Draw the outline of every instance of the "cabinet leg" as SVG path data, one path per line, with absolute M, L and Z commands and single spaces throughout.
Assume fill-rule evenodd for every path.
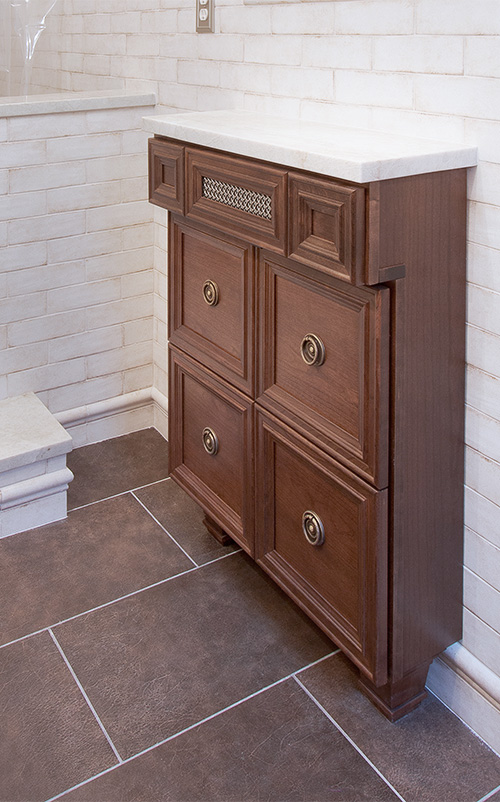
M 377 687 L 367 678 L 360 673 L 359 684 L 364 692 L 376 706 L 391 722 L 395 722 L 417 707 L 423 701 L 427 695 L 425 684 L 430 663 L 426 663 L 419 666 L 412 672 L 406 675 L 400 680 L 394 682 L 390 681 L 383 686 Z
M 208 531 L 220 544 L 224 546 L 232 544 L 234 541 L 217 523 L 207 516 L 204 516 L 203 523 Z

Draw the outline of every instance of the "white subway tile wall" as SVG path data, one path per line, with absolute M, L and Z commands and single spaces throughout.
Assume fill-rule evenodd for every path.
M 495 0 L 338 0 L 323 1 L 215 0 L 215 36 L 195 36 L 194 0 L 61 0 L 39 42 L 34 68 L 35 82 L 49 89 L 152 88 L 166 111 L 241 107 L 259 112 L 479 144 L 479 165 L 469 182 L 469 285 L 467 435 L 465 645 L 497 672 L 500 664 L 500 622 L 490 611 L 499 609 L 500 587 L 500 538 L 500 36 L 500 3 Z M 50 405 L 75 403 L 72 386 L 91 400 L 153 384 L 166 393 L 165 335 L 165 275 L 166 241 L 165 213 L 155 209 L 154 236 L 145 211 L 134 223 L 134 211 L 145 170 L 141 136 L 135 131 L 120 132 L 122 119 L 131 130 L 130 112 L 89 113 L 86 117 L 65 114 L 54 120 L 40 119 L 36 127 L 48 141 L 36 142 L 20 120 L 1 121 L 0 210 L 6 193 L 11 214 L 1 218 L 2 269 L 7 275 L 6 324 L 0 327 L 0 335 L 27 363 L 8 383 L 0 378 L 0 394 L 43 389 Z M 74 292 L 90 293 L 90 308 L 63 312 L 64 294 L 70 299 Z M 82 357 L 86 333 L 90 349 L 95 331 L 107 332 L 110 346 Z M 148 360 L 144 337 L 153 314 L 153 357 Z M 22 200 L 35 218 L 23 240 Z M 50 239 L 35 241 L 29 234 L 44 227 L 51 214 Z M 47 360 L 63 355 L 72 334 L 74 351 L 63 362 Z M 150 279 L 140 274 L 154 262 L 153 307 Z M 114 348 L 117 329 L 123 334 L 120 347 Z M 81 207 L 71 187 L 81 188 Z M 26 275 L 24 288 L 16 271 Z M 66 279 L 58 270 L 67 264 Z M 64 155 L 64 168 L 55 162 Z M 89 285 L 83 288 L 82 269 Z

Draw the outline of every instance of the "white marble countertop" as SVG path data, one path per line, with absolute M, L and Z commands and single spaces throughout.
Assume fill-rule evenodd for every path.
M 29 95 L 25 96 L 0 98 L 0 117 L 26 116 L 53 113 L 57 113 L 103 109 L 124 108 L 146 106 L 156 106 L 156 97 L 154 93 L 136 93 L 104 90 L 106 91 L 80 92 L 62 92 L 51 94 Z
M 230 152 L 359 183 L 374 181 L 430 172 L 473 166 L 477 164 L 477 149 L 470 146 L 297 120 L 292 120 L 244 111 L 219 111 L 195 112 L 144 117 L 144 126 L 148 132 Z

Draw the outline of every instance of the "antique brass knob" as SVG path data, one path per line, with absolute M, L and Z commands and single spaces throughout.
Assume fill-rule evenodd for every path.
M 219 446 L 219 442 L 217 436 L 211 428 L 207 427 L 203 429 L 202 438 L 203 446 L 205 450 L 209 455 L 213 455 L 217 454 Z
M 219 301 L 219 289 L 217 284 L 211 280 L 207 280 L 203 285 L 203 297 L 206 303 L 210 306 L 216 306 Z
M 324 344 L 320 338 L 314 334 L 308 333 L 303 339 L 301 343 L 301 354 L 302 358 L 307 365 L 314 365 L 318 366 L 323 364 L 326 353 Z
M 303 513 L 302 520 L 302 529 L 307 540 L 312 546 L 319 546 L 324 542 L 325 536 L 323 523 L 318 515 L 312 511 L 308 510 Z

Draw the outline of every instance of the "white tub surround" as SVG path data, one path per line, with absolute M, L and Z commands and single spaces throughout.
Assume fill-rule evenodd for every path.
M 145 117 L 144 123 L 146 130 L 157 135 L 173 138 L 204 146 L 297 168 L 358 183 L 382 180 L 443 170 L 474 166 L 477 162 L 477 148 L 463 145 L 297 120 L 292 120 L 240 110 L 200 112 Z
M 73 447 L 71 437 L 34 393 L 28 393 L 22 396 L 6 399 L 0 402 L 0 537 L 4 537 L 65 518 L 67 513 L 66 496 L 68 486 L 74 476 L 66 466 L 66 455 Z
M 65 92 L 60 92 L 49 94 L 32 95 L 0 98 L 0 117 L 11 117 L 46 114 L 87 111 L 103 109 L 131 108 L 141 106 L 155 106 L 156 100 L 154 93 L 111 92 L 103 89 L 103 91 Z
M 143 115 L 154 113 L 155 97 L 151 92 L 83 92 L 0 99 L 0 365 L 0 400 L 34 392 L 52 413 L 61 418 L 73 437 L 75 447 L 158 424 L 165 431 L 164 413 L 153 399 L 151 387 L 166 388 L 166 349 L 153 349 L 156 316 L 163 323 L 166 316 L 158 297 L 162 291 L 161 262 L 155 272 L 154 255 L 153 211 L 147 200 L 147 135 L 142 126 Z

